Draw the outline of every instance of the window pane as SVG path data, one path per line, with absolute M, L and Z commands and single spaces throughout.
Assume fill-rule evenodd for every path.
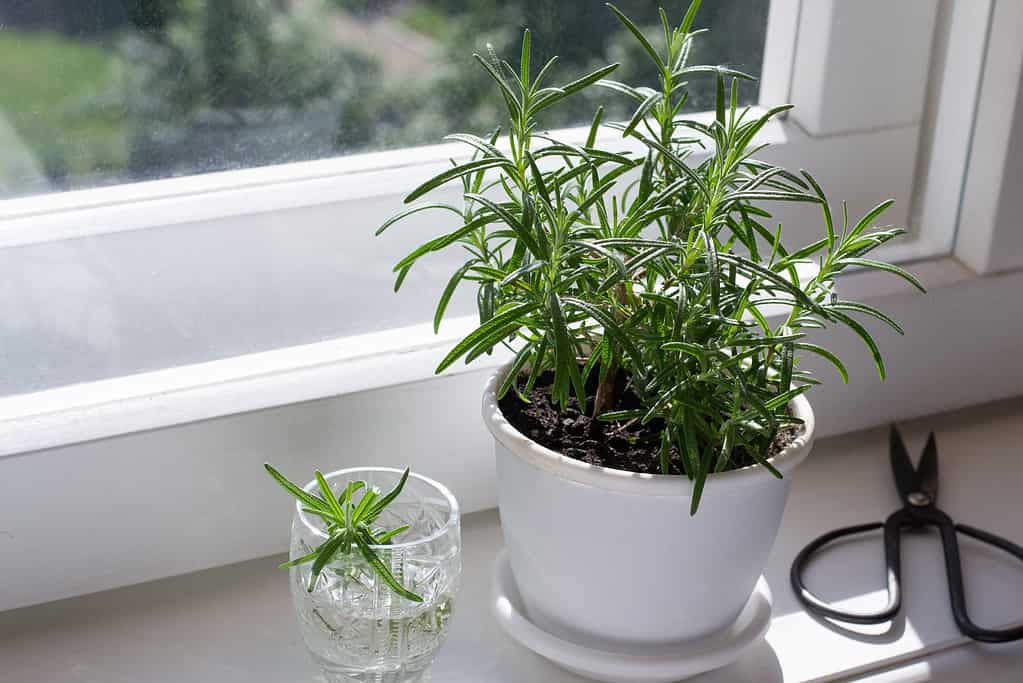
M 598 0 L 136 0 L 2 0 L 0 16 L 0 198 L 336 156 L 349 153 L 439 142 L 446 133 L 457 131 L 485 133 L 503 122 L 496 90 L 470 56 L 473 51 L 484 53 L 489 42 L 502 57 L 514 60 L 525 25 L 533 31 L 534 66 L 558 54 L 552 83 L 564 82 L 611 61 L 622 62 L 615 79 L 638 84 L 653 79 L 640 49 Z M 696 45 L 692 62 L 723 63 L 759 76 L 769 0 L 719 0 L 704 3 L 696 24 L 714 27 Z M 541 124 L 550 128 L 585 123 L 597 101 L 606 104 L 611 118 L 628 116 L 621 97 L 595 92 L 555 108 Z M 648 0 L 618 0 L 618 6 L 642 26 L 657 27 L 657 4 Z M 693 83 L 690 109 L 712 108 L 713 85 L 705 76 Z M 671 19 L 679 21 L 688 3 L 675 0 L 664 3 Z M 756 83 L 743 85 L 742 100 L 756 102 Z

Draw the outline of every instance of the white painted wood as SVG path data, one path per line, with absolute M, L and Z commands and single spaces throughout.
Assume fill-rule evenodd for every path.
M 759 99 L 762 106 L 769 107 L 789 102 L 792 73 L 794 68 L 795 50 L 798 38 L 799 20 L 801 0 L 772 0 L 770 4 L 765 39 L 763 63 L 761 68 Z
M 174 368 L 0 398 L 0 457 L 190 422 L 424 380 L 433 376 L 436 367 L 453 345 L 478 325 L 478 319 L 471 316 L 448 321 L 440 335 L 433 335 L 432 325 L 412 326 Z M 449 375 L 496 366 L 508 356 L 499 350 L 470 367 L 458 363 L 445 373 Z
M 1023 4 L 1012 0 L 997 0 L 995 4 L 975 124 L 955 250 L 958 257 L 978 272 L 993 272 L 1023 267 L 1023 194 L 1019 191 L 1023 184 L 1023 43 L 1019 38 L 1023 29 Z
M 292 479 L 305 481 L 315 467 L 325 471 L 361 465 L 408 467 L 448 485 L 468 512 L 494 506 L 492 443 L 478 416 L 484 373 L 476 372 L 250 413 L 0 459 L 0 566 L 3 570 L 0 610 L 120 586 L 275 553 L 286 547 L 293 504 L 261 467 L 268 460 Z
M 274 186 L 285 183 L 298 183 L 320 179 L 336 179 L 357 174 L 412 167 L 427 164 L 442 164 L 449 158 L 465 157 L 467 148 L 459 143 L 445 143 L 377 152 L 354 154 L 331 158 L 172 178 L 17 198 L 0 201 L 0 218 L 4 221 L 101 208 L 184 197 L 194 200 L 219 192 Z M 559 131 L 569 137 L 585 136 L 584 128 Z M 374 188 L 366 188 L 363 196 L 372 196 Z M 92 232 L 105 230 L 101 225 Z M 93 234 L 82 229 L 79 234 Z
M 148 584 L 0 614 L 0 655 L 5 679 L 22 683 L 125 683 L 143 678 L 154 683 L 274 683 L 314 679 L 317 671 L 304 650 L 292 610 L 285 573 L 276 568 L 280 555 Z M 887 465 L 884 429 L 818 443 L 814 453 L 793 481 L 793 493 L 766 575 L 773 589 L 775 619 L 767 638 L 732 666 L 697 679 L 693 683 L 797 683 L 810 680 L 850 680 L 842 671 L 861 670 L 853 679 L 878 683 L 962 683 L 1016 683 L 1023 668 L 1023 644 L 989 647 L 972 645 L 933 650 L 959 642 L 947 606 L 939 543 L 931 536 L 904 539 L 905 619 L 887 636 L 857 639 L 840 636 L 800 611 L 787 585 L 788 565 L 797 550 L 812 537 L 835 526 L 878 519 L 897 505 Z M 1015 402 L 920 421 L 903 429 L 915 454 L 929 429 L 937 428 L 942 470 L 942 504 L 955 518 L 1019 540 L 1023 538 L 1023 519 L 1016 495 L 1023 478 L 1015 447 L 1023 437 L 1023 403 Z M 503 636 L 489 612 L 491 568 L 502 541 L 496 512 L 491 511 L 463 517 L 463 587 L 456 601 L 450 637 L 431 670 L 431 680 L 447 683 L 585 683 L 584 679 L 562 671 Z M 992 625 L 1023 613 L 1020 568 L 971 544 L 963 543 L 968 598 L 977 620 Z M 884 581 L 877 538 L 839 548 L 822 559 L 810 579 L 821 592 L 868 606 Z M 261 521 L 280 537 L 277 551 L 285 547 L 291 506 L 279 491 L 260 488 L 256 507 L 270 508 Z M 148 549 L 148 539 L 131 537 L 121 546 Z M 227 528 L 211 522 L 210 534 Z
M 949 251 L 954 243 L 971 140 L 994 2 L 990 0 L 959 2 L 944 0 L 940 5 L 928 89 L 928 100 L 922 127 L 922 137 L 916 181 L 915 205 L 911 223 L 916 233 Z
M 797 50 L 791 87 L 792 101 L 797 106 L 791 115 L 815 137 L 913 124 L 919 121 L 922 113 L 938 0 L 855 0 L 814 0 L 802 3 Z
M 914 170 L 920 128 L 915 125 L 862 133 L 816 138 L 808 135 L 790 118 L 785 123 L 786 144 L 766 149 L 759 155 L 766 160 L 790 169 L 809 169 L 829 196 L 833 215 L 841 217 L 843 200 L 848 203 L 850 218 L 854 221 L 886 199 L 895 199 L 895 204 L 877 220 L 879 224 L 908 226 L 914 188 Z M 782 223 L 784 237 L 793 244 L 806 244 L 823 236 L 825 228 L 820 206 L 803 203 L 789 205 L 777 204 L 767 207 L 775 216 L 771 223 Z M 948 252 L 948 245 L 933 245 L 924 231 L 913 247 L 920 250 L 920 258 L 943 255 Z M 818 153 L 827 161 L 812 166 L 808 160 Z
M 822 86 L 828 68 L 827 57 L 830 34 L 833 29 L 832 16 L 834 8 L 830 0 L 823 1 L 800 3 L 799 24 L 794 47 L 795 53 L 789 84 L 788 102 L 794 104 L 797 111 L 789 115 L 812 134 L 816 134 L 822 124 L 824 92 Z

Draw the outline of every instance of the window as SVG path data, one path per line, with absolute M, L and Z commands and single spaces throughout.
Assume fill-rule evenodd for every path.
M 435 140 L 463 125 L 480 131 L 494 124 L 473 78 L 472 50 L 489 41 L 508 54 L 523 23 L 535 31 L 534 47 L 573 56 L 560 65 L 566 78 L 607 59 L 634 64 L 612 19 L 588 0 L 417 0 L 413 2 L 182 0 L 91 0 L 66 11 L 56 1 L 6 2 L 0 10 L 0 45 L 13 45 L 0 68 L 28 74 L 11 80 L 23 95 L 0 92 L 0 130 L 20 140 L 0 161 L 7 200 L 0 200 L 0 337 L 4 341 L 0 397 L 15 397 L 79 386 L 82 401 L 107 400 L 120 379 L 217 362 L 240 379 L 272 367 L 281 372 L 329 353 L 366 353 L 367 345 L 409 358 L 405 351 L 443 344 L 470 323 L 475 304 L 466 290 L 453 300 L 438 340 L 428 325 L 435 300 L 447 281 L 450 255 L 439 255 L 412 272 L 400 297 L 393 294 L 391 266 L 437 226 L 423 213 L 376 240 L 372 230 L 397 209 L 415 180 L 438 171 L 467 149 L 453 144 L 395 147 Z M 882 0 L 724 0 L 704 3 L 700 20 L 713 25 L 702 60 L 722 61 L 764 77 L 745 97 L 763 107 L 794 100 L 796 112 L 763 132 L 777 163 L 814 169 L 831 196 L 849 201 L 851 214 L 860 214 L 891 195 L 898 201 L 886 220 L 911 226 L 913 237 L 888 256 L 916 261 L 949 255 L 953 248 L 977 102 L 986 58 L 1008 74 L 985 92 L 1012 93 L 1012 41 L 988 39 L 995 4 L 913 0 L 892 5 Z M 320 69 L 360 52 L 378 67 L 330 68 L 330 78 L 356 78 L 380 68 L 359 102 L 302 85 Z M 809 205 L 778 216 L 793 242 L 820 235 L 819 211 Z M 343 108 L 376 106 L 360 143 L 337 128 Z M 424 57 L 413 67 L 383 66 L 424 41 L 438 45 L 436 62 Z M 108 134 L 118 137 L 122 157 L 97 163 L 87 150 Z M 16 168 L 46 168 L 47 149 L 64 149 L 66 173 L 30 176 Z M 332 133 L 308 148 L 317 129 L 304 118 L 330 104 Z M 634 0 L 620 4 L 649 24 L 651 3 Z M 218 63 L 229 78 L 206 88 L 206 63 Z M 582 124 L 580 111 L 567 108 L 550 126 Z M 136 176 L 129 163 L 130 139 L 138 142 Z M 318 47 L 303 31 L 323 35 L 329 50 Z M 688 2 L 672 0 L 667 10 L 677 17 Z M 861 36 L 872 35 L 880 48 L 865 51 Z M 404 380 L 428 377 L 430 368 L 424 364 Z M 254 355 L 279 353 L 287 359 L 276 364 Z M 127 107 L 126 96 L 160 105 Z M 339 37 L 338 21 L 361 28 Z M 230 102 L 232 115 L 217 114 L 216 102 Z M 992 121 L 1008 107 L 993 98 Z M 141 73 L 150 85 L 126 87 Z M 11 398 L 12 412 L 31 404 Z M 707 96 L 696 87 L 694 108 Z M 185 109 L 167 111 L 168 100 Z
M 464 491 L 466 511 L 494 505 L 491 445 L 477 418 L 482 370 L 433 380 L 431 372 L 450 344 L 473 325 L 471 297 L 453 301 L 438 338 L 427 320 L 451 270 L 442 259 L 425 263 L 394 297 L 390 266 L 436 226 L 415 219 L 375 241 L 372 229 L 395 210 L 416 179 L 441 170 L 462 146 L 384 147 L 434 141 L 456 126 L 445 121 L 405 131 L 411 141 L 384 140 L 300 155 L 296 139 L 282 152 L 311 160 L 280 164 L 243 157 L 234 166 L 194 162 L 163 174 L 250 167 L 123 184 L 124 166 L 88 159 L 83 147 L 118 126 L 74 128 L 64 116 L 119 110 L 100 98 L 85 108 L 76 87 L 92 88 L 88 75 L 116 73 L 122 43 L 151 38 L 151 26 L 177 21 L 157 8 L 201 10 L 201 2 L 10 0 L 0 3 L 0 151 L 0 372 L 0 482 L 18 482 L 12 492 L 47 490 L 57 500 L 74 502 L 75 515 L 39 515 L 27 538 L 53 538 L 47 549 L 0 543 L 8 561 L 2 609 L 269 554 L 281 549 L 272 523 L 225 505 L 222 490 L 262 484 L 258 462 L 286 455 L 310 466 L 408 455 L 413 464 Z M 834 334 L 825 344 L 846 358 L 854 384 L 829 383 L 813 396 L 823 435 L 1019 395 L 1023 368 L 1017 360 L 1023 337 L 1023 232 L 1020 228 L 1023 42 L 1023 3 L 1013 0 L 705 0 L 704 12 L 722 11 L 714 28 L 736 40 L 722 52 L 762 76 L 757 102 L 763 107 L 794 100 L 798 110 L 765 132 L 778 163 L 815 169 L 832 197 L 848 199 L 855 214 L 894 194 L 898 202 L 888 221 L 910 225 L 914 237 L 888 256 L 906 261 L 932 288 L 927 297 L 911 296 L 855 273 L 841 283 L 889 311 L 907 327 L 907 337 L 880 336 L 892 371 L 883 387 L 871 379 L 870 361 L 856 339 Z M 452 51 L 465 61 L 491 25 L 550 32 L 603 10 L 598 0 L 536 2 L 546 13 L 516 21 L 477 8 L 526 7 L 526 0 L 363 2 L 346 10 L 367 28 L 398 19 L 402 31 L 436 32 L 434 9 L 454 22 L 484 16 L 482 34 Z M 161 529 L 159 548 L 124 559 L 112 572 L 108 558 L 142 530 Z M 225 519 L 251 530 L 229 540 L 198 535 L 185 509 L 204 519 Z M 233 149 L 268 150 L 278 136 L 241 127 Z M 811 211 L 784 217 L 786 230 L 804 236 L 820 234 L 819 217 Z M 21 519 L 24 497 L 0 495 L 0 518 Z M 54 41 L 83 48 L 72 58 L 29 53 Z M 273 12 L 284 0 L 215 3 Z M 138 491 L 169 490 L 168 504 L 139 503 Z M 359 36 L 383 53 L 393 46 L 367 29 Z M 286 108 L 281 130 L 313 105 Z M 64 148 L 64 173 L 49 173 L 61 159 L 45 145 Z M 415 81 L 438 77 L 441 67 L 417 70 Z M 621 1 L 631 12 L 654 3 Z M 314 0 L 293 0 L 295 8 L 315 8 Z
M 444 267 L 442 261 L 413 274 L 406 296 L 391 295 L 391 265 L 429 223 L 411 221 L 394 239 L 374 240 L 371 232 L 398 205 L 411 180 L 466 149 L 445 146 L 389 152 L 379 164 L 372 155 L 350 153 L 439 142 L 449 132 L 468 130 L 484 133 L 500 123 L 491 83 L 470 55 L 491 43 L 503 57 L 518 51 L 522 25 L 532 27 L 537 62 L 557 53 L 551 83 L 565 82 L 612 60 L 622 62 L 620 79 L 636 81 L 643 59 L 611 13 L 589 0 L 419 0 L 408 2 L 349 0 L 94 0 L 68 12 L 53 2 L 18 2 L 0 10 L 0 49 L 10 53 L 0 68 L 17 74 L 17 88 L 0 93 L 0 112 L 19 151 L 0 160 L 2 186 L 13 199 L 4 237 L 19 245 L 0 251 L 10 284 L 0 295 L 8 314 L 0 324 L 10 368 L 0 376 L 0 395 L 16 395 L 417 324 L 428 318 Z M 699 20 L 716 28 L 699 45 L 694 59 L 719 62 L 760 75 L 769 7 L 767 0 L 708 2 Z M 553 128 L 587 123 L 595 102 L 570 100 L 545 122 Z M 627 0 L 619 4 L 645 25 L 659 22 L 654 3 Z M 628 105 L 620 95 L 593 91 L 612 116 L 624 118 Z M 712 83 L 695 80 L 692 110 L 710 107 Z M 471 297 L 463 295 L 450 306 L 453 315 L 472 313 Z M 746 102 L 757 102 L 757 84 L 742 90 Z M 153 185 L 129 184 L 169 176 L 185 176 Z M 669 9 L 679 17 L 687 3 L 674 2 Z M 84 238 L 51 241 L 51 229 L 63 237 Z M 92 191 L 55 193 L 104 185 Z M 422 161 L 425 168 L 399 168 Z M 276 163 L 320 159 L 310 164 Z
M 644 62 L 635 45 L 613 16 L 594 0 L 176 0 L 92 0 L 68 9 L 65 2 L 11 2 L 0 8 L 0 71 L 9 85 L 0 92 L 0 128 L 8 151 L 0 162 L 0 198 L 332 157 L 349 153 L 436 143 L 448 132 L 471 131 L 482 135 L 501 124 L 490 82 L 471 58 L 473 49 L 486 56 L 488 42 L 501 55 L 517 54 L 522 25 L 532 28 L 539 64 L 554 54 L 560 57 L 551 79 L 560 83 L 611 61 L 622 62 L 616 78 L 632 83 L 641 82 Z M 760 75 L 769 0 L 730 0 L 706 4 L 699 21 L 716 29 L 699 44 L 694 60 L 728 64 L 753 75 Z M 626 118 L 626 103 L 621 96 L 596 94 L 553 110 L 544 124 L 554 129 L 585 123 L 596 99 L 606 104 L 608 118 Z M 658 24 L 656 2 L 621 0 L 620 7 L 645 26 Z M 712 81 L 694 84 L 689 109 L 712 108 Z M 757 102 L 756 83 L 743 89 L 744 101 Z M 672 2 L 670 9 L 677 14 L 684 3 Z

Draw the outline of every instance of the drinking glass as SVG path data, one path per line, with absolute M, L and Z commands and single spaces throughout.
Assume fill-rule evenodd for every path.
M 291 592 L 306 646 L 330 683 L 409 683 L 420 680 L 446 636 L 461 573 L 461 546 L 458 502 L 444 485 L 411 472 L 401 493 L 381 514 L 373 524 L 387 531 L 407 524 L 411 528 L 393 538 L 388 545 L 371 546 L 399 583 L 424 599 L 419 603 L 395 594 L 355 548 L 351 554 L 338 553 L 326 566 L 309 592 L 312 562 L 290 568 Z M 292 525 L 290 559 L 304 557 L 328 538 L 322 518 L 306 513 L 298 502 Z M 362 481 L 386 494 L 402 476 L 402 470 L 387 468 L 352 468 L 332 472 L 325 477 L 335 495 L 344 491 L 350 481 Z M 314 480 L 303 488 L 312 495 L 321 494 Z

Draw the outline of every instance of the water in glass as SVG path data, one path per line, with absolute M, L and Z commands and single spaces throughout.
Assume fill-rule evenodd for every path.
M 384 530 L 406 525 L 411 529 L 396 537 L 391 548 L 378 548 L 378 555 L 399 582 L 424 599 L 420 604 L 395 594 L 357 551 L 348 555 L 338 554 L 308 591 L 312 565 L 308 563 L 290 569 L 291 591 L 305 643 L 330 683 L 409 683 L 420 679 L 445 639 L 460 578 L 460 544 L 457 511 L 452 515 L 453 497 L 432 489 L 433 483 L 411 475 L 401 496 L 376 521 Z M 313 531 L 317 524 L 307 515 L 296 513 L 292 535 L 291 558 L 304 556 L 324 540 Z M 387 491 L 401 474 L 377 470 L 360 470 L 327 477 L 335 491 L 343 490 L 349 480 L 358 478 Z

